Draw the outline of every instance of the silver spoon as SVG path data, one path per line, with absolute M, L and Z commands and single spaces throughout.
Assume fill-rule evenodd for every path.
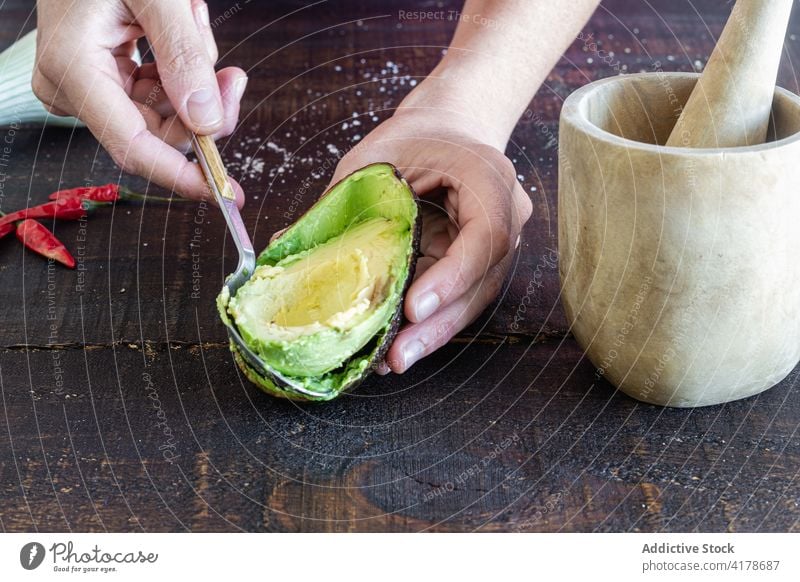
M 252 243 L 244 225 L 235 200 L 235 194 L 228 180 L 227 173 L 213 138 L 192 134 L 192 144 L 207 182 L 226 221 L 238 252 L 239 258 L 236 270 L 226 278 L 225 283 L 231 297 L 235 296 L 236 292 L 252 275 L 255 268 L 255 254 Z M 268 370 L 263 361 L 247 346 L 235 326 L 226 322 L 225 326 L 229 337 L 245 360 L 260 376 L 277 378 L 285 384 L 284 389 L 311 396 L 319 396 L 316 392 L 307 389 L 274 370 Z
M 212 137 L 192 134 L 192 144 L 207 182 L 224 217 L 237 249 L 239 258 L 236 270 L 226 278 L 225 283 L 232 298 L 236 292 L 251 276 L 255 268 L 255 254 L 252 243 L 244 225 L 235 200 L 235 194 L 228 180 L 227 173 L 216 145 Z M 247 346 L 234 326 L 226 323 L 227 333 L 251 366 L 260 374 L 266 374 L 266 370 L 262 361 Z

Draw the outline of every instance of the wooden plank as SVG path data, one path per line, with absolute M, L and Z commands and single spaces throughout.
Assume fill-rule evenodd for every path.
M 57 234 L 83 258 L 84 271 L 52 270 L 10 239 L 0 243 L 0 347 L 0 526 L 7 531 L 177 531 L 406 531 L 410 530 L 629 531 L 797 531 L 800 498 L 797 384 L 799 371 L 763 395 L 723 406 L 687 411 L 651 407 L 617 394 L 599 379 L 570 338 L 558 299 L 556 209 L 557 118 L 562 100 L 574 89 L 594 79 L 661 66 L 665 70 L 689 70 L 705 61 L 731 7 L 714 2 L 638 2 L 606 1 L 584 30 L 598 45 L 576 39 L 516 129 L 509 151 L 537 210 L 524 233 L 519 260 L 503 297 L 462 337 L 403 376 L 369 380 L 357 393 L 322 406 L 299 405 L 271 399 L 241 379 L 230 359 L 212 300 L 235 259 L 220 216 L 211 209 L 190 205 L 122 205 L 99 212 L 85 224 L 57 224 Z M 455 23 L 444 21 L 399 21 L 407 1 L 315 5 L 265 29 L 274 18 L 306 5 L 292 1 L 245 5 L 215 24 L 224 64 L 243 64 L 251 78 L 240 129 L 220 148 L 250 197 L 244 214 L 258 247 L 311 204 L 331 175 L 337 157 L 390 113 L 411 86 L 435 65 Z M 40 200 L 57 187 L 117 180 L 118 172 L 88 132 L 27 128 L 14 132 L 13 171 L 6 180 L 0 207 L 7 210 Z M 0 9 L 0 48 L 16 38 L 33 6 L 32 1 L 7 0 Z M 779 83 L 797 92 L 799 14 L 794 15 Z M 213 1 L 212 21 L 239 5 Z M 124 182 L 145 191 L 145 181 L 125 176 Z M 604 62 L 597 50 L 614 51 L 613 61 Z M 444 10 L 459 8 L 461 2 L 447 1 Z
M 796 373 L 781 385 L 755 398 L 722 406 L 686 411 L 643 405 L 617 393 L 596 377 L 571 340 L 559 343 L 527 345 L 452 344 L 405 375 L 370 380 L 356 393 L 325 405 L 299 405 L 266 396 L 238 377 L 225 347 L 148 346 L 144 351 L 126 346 L 85 350 L 6 350 L 0 353 L 4 415 L 0 418 L 0 518 L 6 530 L 264 530 L 287 531 L 403 530 L 646 531 L 782 531 L 798 522 L 800 442 L 797 437 Z M 55 376 L 57 366 L 64 383 L 60 391 Z

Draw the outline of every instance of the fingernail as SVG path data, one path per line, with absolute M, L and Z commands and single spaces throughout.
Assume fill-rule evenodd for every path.
M 241 100 L 243 96 L 249 80 L 248 76 L 242 76 L 235 81 L 234 88 L 237 98 L 237 100 Z
M 438 308 L 440 304 L 439 296 L 434 292 L 429 291 L 424 293 L 416 300 L 415 305 L 416 323 L 424 320 L 434 313 Z
M 207 4 L 204 2 L 198 5 L 196 11 L 197 17 L 202 25 L 206 27 L 210 27 L 210 19 L 209 12 Z
M 403 369 L 406 370 L 421 358 L 424 352 L 425 348 L 424 344 L 420 340 L 416 339 L 411 341 L 402 347 Z
M 375 372 L 379 375 L 383 376 L 389 374 L 391 370 L 385 361 L 380 361 L 375 367 Z
M 190 119 L 198 128 L 213 128 L 220 124 L 223 118 L 220 105 L 214 92 L 209 89 L 206 88 L 197 90 L 191 94 L 187 102 L 187 108 Z

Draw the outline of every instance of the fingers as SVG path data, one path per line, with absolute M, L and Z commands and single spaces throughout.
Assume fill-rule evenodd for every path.
M 456 223 L 458 218 L 450 215 L 440 205 L 428 204 L 428 196 L 422 199 L 421 213 L 423 226 L 421 235 L 420 246 L 421 253 L 426 257 L 430 257 L 438 260 L 444 257 L 448 249 L 457 235 Z M 455 234 L 450 233 L 454 230 Z
M 488 166 L 485 162 L 463 173 L 463 178 L 455 185 L 458 209 L 458 220 L 461 230 L 442 258 L 414 283 L 407 294 L 405 314 L 410 321 L 419 323 L 456 300 L 481 281 L 489 270 L 508 254 L 519 232 L 518 221 L 513 220 L 513 199 L 516 182 L 516 175 L 509 179 L 508 170 L 494 165 Z
M 386 356 L 385 367 L 378 367 L 376 371 L 384 374 L 390 370 L 396 373 L 404 373 L 415 363 L 447 343 L 450 339 L 473 321 L 496 296 L 500 290 L 513 257 L 513 253 L 509 253 L 503 260 L 491 268 L 484 281 L 477 284 L 451 304 L 437 312 L 423 322 L 406 326 L 396 337 Z
M 271 235 L 269 243 L 271 244 L 273 242 L 278 238 L 285 233 L 288 228 L 289 227 L 287 227 L 277 231 Z
M 191 198 L 207 198 L 209 192 L 199 166 L 188 161 L 175 147 L 185 149 L 187 141 L 184 122 L 193 130 L 219 137 L 233 132 L 238 117 L 240 100 L 246 85 L 246 75 L 238 68 L 228 68 L 215 74 L 213 69 L 216 53 L 205 4 L 199 0 L 175 2 L 154 2 L 150 0 L 126 0 L 130 13 L 110 8 L 97 14 L 99 26 L 105 33 L 96 38 L 75 40 L 74 30 L 65 36 L 64 30 L 72 30 L 68 25 L 60 26 L 68 13 L 55 3 L 42 3 L 39 19 L 41 24 L 37 47 L 37 60 L 32 82 L 35 94 L 53 114 L 78 116 L 109 152 L 116 163 L 125 171 L 141 175 L 160 185 Z M 131 58 L 135 51 L 137 39 L 145 34 L 145 27 L 160 62 L 139 67 Z M 196 109 L 190 98 L 206 88 L 211 96 L 209 107 Z M 244 202 L 241 187 L 231 179 L 239 206 Z M 199 112 L 206 116 L 204 124 L 192 124 L 189 119 Z M 92 50 L 77 51 L 88 42 L 93 42 Z M 48 22 L 58 24 L 51 31 Z
M 69 101 L 63 92 L 59 91 L 57 86 L 45 76 L 38 69 L 33 72 L 31 87 L 35 95 L 52 114 L 56 111 L 65 112 L 70 115 L 74 115 L 75 113 Z
M 147 79 L 138 81 L 134 92 L 144 91 L 148 83 L 151 87 L 146 102 L 140 103 L 136 96 L 134 98 L 150 132 L 182 152 L 188 152 L 190 148 L 190 138 L 178 116 L 171 107 L 168 101 L 159 98 L 164 92 L 158 90 L 160 86 L 157 81 Z M 234 130 L 239 117 L 240 103 L 247 84 L 247 78 L 241 69 L 231 67 L 218 72 L 217 79 L 222 90 L 223 106 L 225 116 L 221 129 L 212 135 L 216 139 L 230 135 Z
M 136 79 L 129 92 L 133 100 L 146 105 L 164 117 L 169 117 L 177 113 L 165 92 L 154 63 L 148 63 L 139 67 L 136 73 Z M 247 76 L 242 69 L 235 67 L 228 67 L 217 72 L 216 74 L 222 97 L 224 116 L 223 126 L 227 127 L 230 122 L 234 108 L 238 111 L 239 105 L 247 84 Z
M 132 59 L 135 53 L 137 47 L 136 40 L 129 40 L 122 43 L 112 49 L 112 55 L 116 57 L 125 57 L 129 59 Z
M 223 102 L 207 43 L 211 30 L 204 23 L 203 9 L 199 2 L 188 3 L 183 1 L 157 2 L 150 0 L 131 0 L 137 20 L 147 36 L 153 48 L 161 81 L 170 101 L 187 128 L 197 133 L 209 135 L 221 130 L 224 121 Z M 199 35 L 199 26 L 204 28 L 205 32 Z
M 140 76 L 132 85 L 130 93 L 131 99 L 144 106 L 143 108 L 148 111 L 152 111 L 160 117 L 165 118 L 177 115 L 177 113 L 166 94 L 159 79 L 143 78 Z
M 228 67 L 217 72 L 216 77 L 218 85 L 220 88 L 223 106 L 223 121 L 222 125 L 214 135 L 216 137 L 226 136 L 233 132 L 238 122 L 240 110 L 240 105 L 248 83 L 248 78 L 245 72 L 241 69 L 237 67 Z
M 532 204 L 516 178 L 516 173 L 507 158 L 492 163 L 496 171 L 491 179 L 486 172 L 483 183 L 470 173 L 464 173 L 464 179 L 450 205 L 457 209 L 458 221 L 464 225 L 444 254 L 441 249 L 454 237 L 449 231 L 454 221 L 447 221 L 447 233 L 440 222 L 431 225 L 425 256 L 418 261 L 419 272 L 406 297 L 406 315 L 413 323 L 402 330 L 394 340 L 384 363 L 376 367 L 377 373 L 404 372 L 417 361 L 435 351 L 473 321 L 499 293 L 513 259 L 521 228 L 531 216 Z M 466 193 L 466 184 L 485 189 L 480 200 Z M 435 293 L 435 299 L 427 305 L 426 293 Z
M 43 104 L 44 108 L 52 115 L 60 117 L 66 117 L 72 115 L 64 110 L 62 110 L 56 107 Z
M 421 322 L 406 326 L 395 339 L 384 361 L 376 365 L 376 372 L 381 375 L 391 372 L 402 373 L 419 360 L 430 354 L 451 340 L 453 336 L 470 324 L 495 298 L 500 291 L 515 254 L 516 244 L 501 260 L 492 266 L 467 292 L 462 294 L 446 306 L 437 310 Z M 429 235 L 429 247 L 426 251 L 426 255 L 418 259 L 413 288 L 420 280 L 424 280 L 444 259 L 438 260 L 435 254 L 446 238 L 441 231 L 441 226 L 434 226 L 434 232 Z M 510 236 L 518 240 L 518 234 L 522 225 L 528 220 L 532 212 L 531 202 L 520 185 L 515 183 L 512 198 L 513 205 Z
M 421 256 L 417 261 L 414 276 L 414 280 L 418 279 L 425 272 L 436 262 L 436 259 L 428 256 Z
M 208 7 L 205 1 L 201 0 L 192 0 L 192 10 L 195 22 L 199 33 L 203 39 L 207 52 L 212 63 L 216 63 L 218 56 L 218 49 L 212 33 Z
M 123 88 L 126 94 L 130 95 L 136 80 L 139 66 L 135 61 L 127 57 L 117 56 L 115 59 L 118 75 L 119 83 Z
M 127 84 L 124 71 L 116 68 L 121 57 L 106 56 L 105 64 L 84 61 L 63 72 L 58 85 L 37 72 L 34 76 L 33 86 L 38 96 L 54 114 L 68 114 L 80 117 L 123 170 L 144 176 L 156 183 L 190 198 L 207 198 L 209 194 L 205 181 L 198 167 L 190 162 L 174 147 L 186 152 L 188 148 L 188 136 L 177 113 L 163 119 L 163 102 L 156 96 L 154 107 L 132 101 L 121 84 Z M 215 82 L 222 88 L 222 100 L 225 113 L 222 124 L 215 137 L 227 136 L 235 127 L 239 113 L 239 104 L 248 80 L 244 72 L 237 68 L 229 68 L 218 72 Z M 243 203 L 244 198 L 240 187 L 233 183 L 239 205 Z M 145 79 L 153 90 L 158 89 L 157 80 Z
M 179 152 L 149 132 L 140 111 L 114 79 L 102 71 L 83 69 L 65 75 L 63 87 L 75 113 L 84 121 L 90 130 L 109 152 L 116 163 L 125 171 L 146 177 L 164 187 L 194 198 L 207 197 L 207 188 L 199 167 L 191 163 Z

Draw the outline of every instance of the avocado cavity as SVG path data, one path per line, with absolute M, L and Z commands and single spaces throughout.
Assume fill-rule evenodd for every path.
M 318 376 L 339 367 L 348 358 L 367 344 L 383 326 L 394 308 L 389 298 L 401 289 L 396 286 L 406 259 L 405 253 L 410 235 L 407 225 L 398 225 L 386 218 L 374 218 L 357 224 L 340 235 L 314 248 L 286 257 L 274 266 L 264 265 L 257 267 L 252 277 L 230 301 L 228 309 L 242 336 L 266 362 L 280 372 L 298 376 Z

